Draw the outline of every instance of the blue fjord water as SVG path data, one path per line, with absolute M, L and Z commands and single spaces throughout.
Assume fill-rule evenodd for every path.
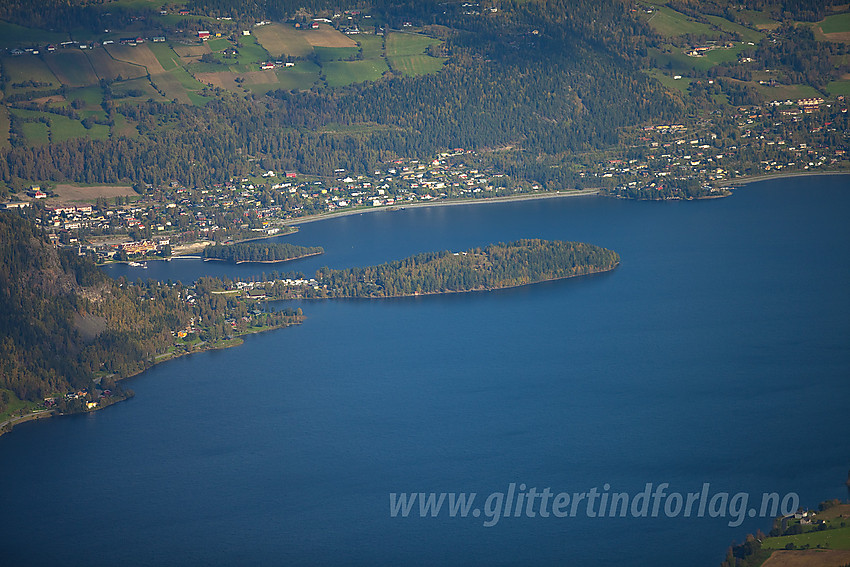
M 454 250 L 525 237 L 587 241 L 617 250 L 623 261 L 615 272 L 497 292 L 376 301 L 295 302 L 309 317 L 303 325 L 249 337 L 240 348 L 198 354 L 162 364 L 128 382 L 137 398 L 93 414 L 25 424 L 0 439 L 0 563 L 12 565 L 401 565 L 718 565 L 729 543 L 771 523 L 769 518 L 747 517 L 737 528 L 725 517 L 632 517 L 569 517 L 506 517 L 485 528 L 486 516 L 419 518 L 418 505 L 408 518 L 390 517 L 390 492 L 476 492 L 481 511 L 488 494 L 507 491 L 510 483 L 572 494 L 596 489 L 637 494 L 648 484 L 670 483 L 669 492 L 746 492 L 757 508 L 763 492 L 797 493 L 801 506 L 848 495 L 843 483 L 850 465 L 850 258 L 850 177 L 761 181 L 720 200 L 657 203 L 581 198 L 379 212 L 308 224 L 286 241 L 325 247 L 326 254 L 287 266 L 311 274 L 316 268 L 374 264 L 429 250 Z M 110 274 L 189 281 L 205 273 L 247 277 L 271 268 L 179 260 L 149 263 L 147 271 L 114 265 Z

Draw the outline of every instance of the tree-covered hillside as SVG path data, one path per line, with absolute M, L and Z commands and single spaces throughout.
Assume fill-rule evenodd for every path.
M 94 392 L 94 380 L 102 387 L 114 387 L 114 381 L 151 366 L 157 359 L 181 354 L 195 346 L 191 340 L 212 344 L 229 336 L 241 334 L 253 328 L 271 328 L 300 322 L 301 316 L 292 311 L 268 312 L 258 310 L 243 299 L 213 294 L 204 286 L 187 287 L 154 281 L 130 283 L 106 277 L 89 258 L 78 256 L 74 249 L 56 249 L 33 223 L 15 213 L 1 212 L 0 217 L 0 377 L 0 390 L 8 389 L 20 399 L 34 401 L 70 390 L 87 389 Z M 189 344 L 179 338 L 179 333 L 190 336 Z

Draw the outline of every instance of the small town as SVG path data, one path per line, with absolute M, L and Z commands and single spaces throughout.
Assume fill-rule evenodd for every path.
M 247 158 L 253 165 L 252 175 L 203 187 L 187 187 L 172 181 L 165 187 L 142 187 L 143 194 L 77 203 L 60 202 L 48 186 L 32 185 L 24 198 L 1 204 L 6 209 L 36 207 L 36 222 L 47 228 L 54 244 L 77 247 L 80 254 L 92 253 L 98 261 L 127 261 L 195 253 L 211 242 L 226 243 L 286 234 L 304 217 L 380 208 L 394 210 L 409 205 L 435 203 L 443 201 L 529 195 L 555 190 L 536 183 L 512 178 L 489 165 L 488 155 L 459 148 L 439 154 L 430 160 L 396 159 L 364 176 L 337 169 L 331 179 L 299 172 L 263 170 L 255 158 Z M 762 175 L 832 171 L 845 166 L 850 144 L 846 128 L 847 102 L 842 95 L 833 100 L 813 99 L 774 101 L 762 106 L 740 107 L 734 117 L 731 136 L 710 118 L 691 125 L 677 123 L 646 126 L 634 133 L 634 144 L 625 152 L 610 153 L 595 163 L 575 163 L 577 186 L 563 189 L 593 190 L 612 196 L 649 199 L 680 199 L 723 196 L 735 181 Z

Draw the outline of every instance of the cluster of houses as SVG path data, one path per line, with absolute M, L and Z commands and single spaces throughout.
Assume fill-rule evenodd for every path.
M 738 116 L 739 142 L 734 145 L 719 143 L 720 135 L 705 128 L 694 134 L 681 124 L 648 126 L 643 129 L 645 135 L 640 140 L 646 144 L 646 156 L 641 159 L 613 159 L 581 173 L 582 177 L 595 177 L 620 182 L 618 189 L 640 189 L 659 191 L 665 187 L 665 178 L 696 179 L 716 188 L 717 184 L 742 174 L 740 168 L 753 167 L 759 172 L 771 173 L 786 170 L 818 170 L 844 160 L 847 149 L 792 140 L 783 122 L 776 122 L 761 107 L 740 107 Z M 848 112 L 842 96 L 834 103 L 827 103 L 821 98 L 803 99 L 796 101 L 774 101 L 766 106 L 792 106 L 795 114 L 791 121 L 798 121 L 803 112 L 813 112 L 820 108 L 836 114 Z M 834 117 L 826 116 L 823 122 L 810 129 L 810 133 L 835 131 Z M 760 151 L 767 159 L 749 165 L 742 154 Z M 779 116 L 792 116 L 782 109 Z
M 735 46 L 732 42 L 728 42 L 721 45 L 710 41 L 709 43 L 692 47 L 691 49 L 685 51 L 685 54 L 690 57 L 704 57 L 709 52 L 716 49 L 731 49 Z
M 95 389 L 95 396 L 96 400 L 90 400 L 86 402 L 86 409 L 96 409 L 99 405 L 99 401 L 112 395 L 112 391 L 108 389 L 104 390 Z M 67 401 L 82 399 L 84 400 L 88 398 L 88 391 L 86 389 L 69 392 L 62 396 Z M 52 396 L 43 398 L 43 404 L 46 409 L 54 408 L 60 400 L 58 396 Z

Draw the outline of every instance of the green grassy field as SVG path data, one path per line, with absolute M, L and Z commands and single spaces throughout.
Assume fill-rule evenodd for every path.
M 88 137 L 94 139 L 106 139 L 109 134 L 109 126 L 96 124 L 87 130 L 80 121 L 74 120 L 63 116 L 51 115 L 50 135 L 52 142 L 62 142 L 73 138 Z
M 58 46 L 59 43 L 69 40 L 69 36 L 64 33 L 52 32 L 45 30 L 25 27 L 11 23 L 0 21 L 0 49 L 11 49 L 17 47 L 24 48 L 29 47 L 44 46 L 48 44 L 53 44 Z
M 816 548 L 818 545 L 832 549 L 850 549 L 850 527 L 834 529 L 812 532 L 790 536 L 784 536 L 772 538 L 768 538 L 763 541 L 762 547 L 768 549 L 784 549 L 788 543 L 793 543 L 798 549 L 807 545 L 811 548 Z
M 162 43 L 151 43 L 148 47 L 164 70 L 168 71 L 177 67 L 180 60 L 180 58 L 169 45 Z
M 42 145 L 49 142 L 49 129 L 47 125 L 41 122 L 25 122 L 21 124 L 21 129 L 28 144 Z M 45 113 L 20 109 L 9 109 L 11 114 L 19 118 L 35 118 L 43 116 L 50 116 Z
M 386 63 L 382 60 L 366 60 L 362 61 L 334 61 L 328 62 L 323 65 L 323 69 L 327 80 L 328 86 L 333 87 L 341 86 L 366 81 L 374 81 L 381 77 L 384 72 L 388 70 Z
M 671 76 L 664 74 L 660 69 L 651 69 L 653 70 L 646 71 L 646 73 L 659 81 L 667 88 L 671 90 L 678 91 L 684 94 L 688 94 L 688 90 L 692 81 L 689 78 L 675 79 Z
M 757 43 L 764 38 L 764 33 L 752 29 L 737 23 L 732 22 L 722 17 L 707 15 L 706 18 L 713 24 L 725 31 L 732 33 L 736 33 L 741 37 L 742 41 Z
M 738 55 L 748 47 L 747 45 L 738 43 L 732 49 L 721 48 L 709 51 L 704 58 L 712 64 L 712 66 L 720 63 L 737 61 Z
M 279 80 L 279 86 L 274 88 L 280 88 L 288 90 L 307 90 L 317 81 L 321 71 L 318 66 L 310 62 L 298 62 L 296 67 L 275 70 Z
M 49 126 L 41 122 L 25 122 L 22 126 L 23 132 L 29 143 L 36 144 L 44 144 L 50 141 L 59 142 L 78 137 L 89 137 L 95 139 L 106 139 L 109 134 L 109 126 L 94 124 L 91 129 L 85 129 L 81 122 L 64 116 L 44 112 L 19 109 L 11 109 L 12 113 L 21 118 L 47 118 L 50 122 Z
M 89 59 L 90 63 L 98 78 L 105 79 L 110 81 L 115 80 L 119 77 L 123 80 L 136 78 L 146 76 L 146 71 L 144 68 L 121 61 L 113 59 L 105 49 L 87 50 L 86 55 Z
M 160 89 L 165 92 L 167 98 L 176 100 L 188 104 L 203 105 L 209 100 L 195 92 L 201 90 L 204 86 L 188 73 L 182 66 L 178 66 L 167 72 L 151 76 L 151 81 Z
M 68 86 L 84 86 L 98 83 L 98 78 L 86 54 L 81 50 L 68 50 L 57 50 L 57 52 L 45 56 L 45 61 L 55 76 L 64 84 Z
M 690 57 L 683 53 L 681 49 L 673 47 L 671 52 L 667 53 L 655 48 L 651 48 L 648 50 L 650 57 L 656 60 L 656 66 L 672 73 L 681 73 L 692 69 L 703 70 L 707 70 L 717 64 L 707 57 Z
M 150 98 L 156 101 L 161 101 L 165 100 L 152 86 L 146 78 L 137 79 L 113 84 L 112 86 L 113 92 L 120 94 L 126 94 L 132 91 L 141 91 L 140 95 L 120 98 L 118 102 L 138 102 L 147 100 Z
M 781 100 L 819 97 L 823 95 L 813 87 L 806 85 L 784 85 L 773 87 L 758 85 L 754 85 L 757 89 L 768 101 L 777 100 Z
M 389 34 L 386 39 L 386 49 L 387 57 L 391 58 L 396 57 L 410 55 L 418 55 L 423 54 L 429 45 L 442 43 L 439 40 L 418 34 L 404 33 L 393 32 Z
M 438 72 L 442 69 L 445 59 L 441 58 L 436 58 L 425 55 L 408 55 L 410 56 L 390 57 L 388 59 L 393 70 L 409 76 L 414 76 Z
M 168 73 L 161 73 L 151 77 L 152 83 L 165 94 L 166 99 L 171 100 L 176 100 L 183 103 L 189 104 L 191 103 L 186 90 L 180 83 L 177 77 Z
M 195 63 L 192 63 L 185 66 L 186 70 L 191 74 L 204 73 L 211 73 L 226 72 L 230 70 L 228 66 L 214 63 L 206 63 L 199 62 Z
M 233 44 L 228 40 L 224 38 L 217 38 L 213 39 L 209 39 L 206 43 L 210 50 L 214 52 L 222 51 L 233 47 Z
M 303 31 L 296 30 L 291 25 L 287 25 L 276 23 L 262 26 L 251 31 L 261 45 L 265 48 L 272 57 L 278 58 L 284 55 L 289 55 L 297 57 L 305 57 L 313 52 L 313 47 L 307 41 Z M 244 35 L 241 39 L 247 39 Z
M 240 42 L 241 46 L 237 47 L 238 53 L 236 62 L 241 65 L 252 65 L 273 59 L 270 55 L 257 41 L 256 37 L 252 35 L 240 37 Z
M 687 34 L 710 35 L 712 31 L 709 25 L 694 21 L 685 15 L 681 13 L 664 6 L 656 6 L 656 11 L 647 20 L 650 25 L 661 35 L 667 37 L 672 37 Z
M 4 411 L 0 413 L 0 421 L 4 421 L 17 413 L 22 409 L 27 412 L 34 408 L 37 404 L 20 400 L 11 390 L 0 389 L 0 392 L 4 391 L 7 392 L 9 399 L 8 405 Z
M 846 96 L 850 96 L 850 80 L 841 80 L 839 81 L 834 81 L 830 82 L 827 86 L 827 90 L 831 96 L 837 96 L 841 95 Z
M 193 91 L 187 91 L 187 95 L 191 103 L 197 106 L 203 106 L 212 99 L 202 95 L 197 92 Z
M 114 122 L 111 133 L 116 136 L 127 137 L 135 137 L 139 134 L 137 128 L 132 124 L 120 113 L 115 113 Z
M 835 33 L 850 32 L 850 12 L 846 13 L 838 14 L 827 17 L 820 26 L 822 30 L 825 34 Z
M 383 47 L 383 39 L 381 36 L 367 35 L 363 34 L 358 37 L 358 43 L 362 52 L 362 59 L 377 59 L 382 57 Z
M 12 92 L 38 90 L 31 87 L 14 87 L 14 83 L 20 83 L 30 80 L 43 83 L 48 83 L 49 85 L 45 87 L 38 87 L 41 89 L 53 89 L 58 88 L 62 85 L 59 80 L 41 58 L 36 56 L 27 55 L 23 56 L 6 56 L 2 57 L 2 62 L 4 74 L 7 79 L 6 92 Z
M 760 29 L 773 29 L 781 25 L 775 20 L 774 20 L 768 15 L 761 11 L 753 10 L 740 10 L 738 14 L 742 20 Z
M 317 46 L 313 49 L 318 56 L 320 61 L 326 62 L 343 60 L 349 57 L 358 55 L 360 50 L 356 47 L 323 47 Z
M 176 78 L 183 88 L 190 91 L 200 90 L 204 86 L 195 79 L 182 67 L 178 67 L 167 72 Z
M 67 99 L 71 101 L 78 99 L 82 100 L 85 104 L 85 109 L 90 110 L 96 110 L 103 114 L 101 106 L 103 102 L 103 94 L 102 89 L 98 86 L 91 86 L 82 88 L 74 89 L 68 92 Z

